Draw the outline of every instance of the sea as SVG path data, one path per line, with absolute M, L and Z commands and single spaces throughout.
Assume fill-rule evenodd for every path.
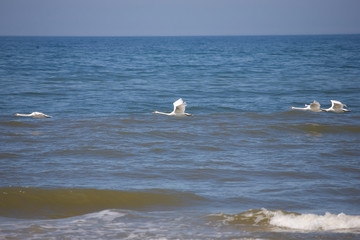
M 244 239 L 280 240 L 297 239 L 360 239 L 360 35 L 296 35 L 292 36 L 214 36 L 160 37 L 0 37 L 0 239 Z M 323 108 L 329 108 L 332 100 L 342 101 L 351 112 L 340 113 L 294 110 L 289 107 L 302 107 L 317 100 Z M 180 98 L 187 103 L 186 111 L 191 117 L 178 117 L 154 114 L 154 110 L 168 113 L 174 110 L 173 103 Z M 42 119 L 15 117 L 15 113 L 28 114 L 32 112 L 42 112 L 53 117 Z

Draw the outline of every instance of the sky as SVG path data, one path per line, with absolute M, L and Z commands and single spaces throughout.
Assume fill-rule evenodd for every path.
M 360 0 L 0 0 L 0 36 L 191 36 L 214 35 L 291 35 L 314 34 L 360 34 Z

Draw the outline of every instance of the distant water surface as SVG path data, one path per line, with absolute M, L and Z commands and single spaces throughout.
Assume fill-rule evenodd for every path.
M 319 36 L 198 37 L 0 37 L 0 238 L 29 239 L 62 239 L 66 238 L 91 239 L 360 239 L 360 35 L 325 35 Z M 352 111 L 348 113 L 317 113 L 289 110 L 290 106 L 301 107 L 317 99 L 324 109 L 330 107 L 332 99 L 342 101 Z M 181 97 L 188 103 L 187 110 L 193 117 L 177 118 L 152 114 L 154 110 L 172 112 L 172 103 Z M 48 119 L 14 118 L 13 113 L 29 113 L 38 110 L 54 117 Z

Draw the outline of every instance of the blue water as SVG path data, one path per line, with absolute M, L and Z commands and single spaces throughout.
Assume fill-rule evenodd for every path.
M 124 239 L 231 239 L 236 238 L 287 239 L 357 239 L 360 233 L 360 35 L 325 35 L 319 36 L 194 37 L 0 37 L 0 193 L 0 237 L 37 238 Z M 333 99 L 343 102 L 351 112 L 347 113 L 316 113 L 291 110 L 291 106 L 302 107 L 314 100 L 318 100 L 323 108 L 329 108 Z M 194 116 L 181 118 L 153 114 L 152 111 L 172 112 L 172 103 L 181 97 L 187 102 L 186 111 Z M 24 117 L 13 117 L 14 113 L 30 113 L 38 110 L 53 117 L 46 119 L 35 119 Z

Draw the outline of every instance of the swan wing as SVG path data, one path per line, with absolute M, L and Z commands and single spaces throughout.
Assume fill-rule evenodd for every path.
M 173 103 L 174 107 L 174 109 L 178 106 L 182 104 L 183 103 L 183 99 L 181 98 L 178 99 L 178 100 Z
M 331 109 L 332 107 L 335 111 L 337 110 L 341 110 L 343 109 L 343 105 L 340 101 L 332 100 L 331 101 L 332 104 Z
M 178 106 L 177 107 L 175 111 L 177 113 L 184 114 L 185 113 L 185 109 L 187 105 L 186 106 L 186 102 L 184 102 L 184 103 Z
M 29 115 L 32 116 L 34 118 L 51 118 L 51 116 L 45 114 L 40 112 L 33 112 Z
M 177 106 L 175 110 L 175 113 L 180 114 L 184 114 L 185 113 L 186 103 L 187 102 L 183 102 L 183 103 Z
M 179 114 L 184 114 L 186 106 L 186 102 L 183 102 L 182 98 L 179 99 L 173 103 L 174 107 L 174 111 L 172 112 Z
M 318 103 L 315 99 L 313 102 L 313 103 L 310 104 L 310 109 L 315 110 L 321 111 L 320 110 L 321 105 L 319 103 L 319 101 Z

